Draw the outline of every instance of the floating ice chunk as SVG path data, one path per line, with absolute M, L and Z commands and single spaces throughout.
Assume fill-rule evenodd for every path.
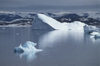
M 100 33 L 98 32 L 92 32 L 91 34 L 90 32 L 91 37 L 96 38 L 100 38 Z
M 91 35 L 100 35 L 100 33 L 96 32 L 92 32 Z
M 29 60 L 31 60 L 37 56 L 34 55 L 38 52 L 41 52 L 42 50 L 43 49 L 38 49 L 35 47 L 37 44 L 33 42 L 29 41 L 28 40 L 25 44 L 21 45 L 21 44 L 17 47 L 14 49 L 14 52 L 18 54 L 19 54 L 20 57 L 25 56 L 27 56 L 25 57 Z
M 90 36 L 90 38 L 96 39 L 100 38 L 100 35 L 99 28 L 98 28 L 95 26 L 85 25 L 84 28 L 84 33 L 91 35 Z
M 84 28 L 84 32 L 88 34 L 92 33 L 93 32 L 98 30 L 97 27 L 88 25 L 85 25 Z
M 29 41 L 26 42 L 25 44 L 22 45 L 20 44 L 20 46 L 15 48 L 15 50 L 17 52 L 17 50 L 21 50 L 22 51 L 23 50 L 24 52 L 38 52 L 43 50 L 38 49 L 35 47 L 37 44 L 33 42 Z M 21 50 L 21 49 L 23 49 Z

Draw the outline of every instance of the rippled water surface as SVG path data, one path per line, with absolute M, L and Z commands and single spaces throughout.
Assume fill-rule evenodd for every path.
M 84 32 L 74 31 L 69 30 L 71 31 L 56 30 L 52 31 L 44 30 L 35 30 L 29 27 L 19 27 L 7 28 L 1 27 L 0 30 L 0 66 L 100 66 L 100 40 L 98 39 L 96 39 L 90 38 L 90 36 L 83 33 Z M 33 60 L 32 58 L 31 60 L 27 58 L 28 56 L 29 55 L 21 57 L 18 55 L 13 52 L 15 51 L 13 51 L 16 46 L 19 46 L 20 43 L 25 43 L 27 41 L 31 41 L 37 43 L 36 49 L 37 48 L 43 49 L 43 51 L 35 54 L 33 55 L 32 56 Z

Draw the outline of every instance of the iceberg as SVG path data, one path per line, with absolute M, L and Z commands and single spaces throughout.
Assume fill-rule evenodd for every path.
M 21 44 L 17 47 L 14 49 L 14 52 L 20 56 L 20 58 L 24 56 L 26 56 L 27 59 L 30 60 L 34 59 L 36 56 L 35 54 L 44 50 L 40 49 L 38 49 L 35 47 L 37 44 L 33 42 L 29 41 L 28 40 L 25 44 L 21 45 Z
M 88 34 L 92 33 L 93 32 L 98 31 L 98 28 L 94 26 L 86 25 L 84 27 L 84 32 Z
M 23 45 L 20 44 L 18 47 L 16 47 L 14 51 L 17 53 L 30 52 L 35 52 L 33 53 L 38 52 L 43 51 L 40 49 L 38 49 L 35 47 L 37 44 L 33 42 L 29 41 L 28 41 Z
M 95 27 L 97 26 L 92 26 L 86 25 L 84 27 L 84 33 L 89 34 L 91 38 L 96 38 L 94 39 L 100 38 L 100 35 L 99 28 Z
M 45 25 L 40 27 L 41 24 L 38 24 L 38 27 L 40 27 L 39 29 L 42 29 L 43 27 L 45 28 L 47 28 L 47 27 L 44 27 L 45 25 L 47 25 L 53 29 L 59 29 L 59 30 L 79 30 L 79 31 L 83 31 L 84 28 L 82 27 L 85 26 L 85 24 L 79 21 L 75 21 L 71 23 L 67 23 L 67 22 L 62 23 L 54 19 L 52 17 L 49 17 L 50 16 L 44 15 L 44 14 L 37 14 L 37 15 L 34 21 L 32 26 L 34 27 L 35 26 L 37 27 L 36 25 L 37 25 L 36 23 L 38 23 L 39 22 L 43 24 L 44 23 Z M 35 24 L 35 25 L 34 24 Z
M 100 33 L 98 32 L 94 32 L 90 33 L 91 37 L 96 38 L 94 39 L 100 38 Z
M 33 25 L 34 28 L 38 27 L 38 29 L 52 29 L 65 30 L 67 31 L 68 30 L 78 31 L 83 32 L 87 34 L 89 34 L 93 32 L 98 31 L 98 28 L 95 26 L 88 25 L 79 21 L 75 21 L 71 23 L 67 23 L 67 22 L 62 23 L 54 19 L 53 18 L 43 14 L 37 14 L 35 19 Z

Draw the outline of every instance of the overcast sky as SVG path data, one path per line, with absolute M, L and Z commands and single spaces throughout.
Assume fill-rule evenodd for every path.
M 0 7 L 21 7 L 34 6 L 46 5 L 49 6 L 47 5 L 52 6 L 94 6 L 98 5 L 99 6 L 100 4 L 100 0 L 0 0 Z

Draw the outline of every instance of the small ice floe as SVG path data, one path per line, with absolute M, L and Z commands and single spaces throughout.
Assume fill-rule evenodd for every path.
M 84 28 L 84 32 L 87 34 L 89 34 L 93 32 L 95 32 L 99 29 L 97 27 L 88 25 L 85 25 Z
M 18 47 L 17 46 L 14 50 L 14 52 L 20 56 L 21 59 L 24 55 L 27 59 L 27 60 L 31 60 L 35 58 L 36 58 L 36 53 L 43 51 L 41 50 L 43 49 L 38 49 L 35 47 L 37 44 L 33 42 L 29 41 L 26 42 L 26 43 L 22 45 L 21 43 Z
M 90 35 L 91 38 L 96 38 L 94 39 L 100 38 L 100 33 L 98 32 L 94 32 L 90 33 L 91 37 Z
M 90 35 L 90 39 L 91 38 L 97 39 L 100 38 L 100 35 L 99 28 L 95 27 L 97 26 L 85 25 L 84 28 L 84 33 Z

